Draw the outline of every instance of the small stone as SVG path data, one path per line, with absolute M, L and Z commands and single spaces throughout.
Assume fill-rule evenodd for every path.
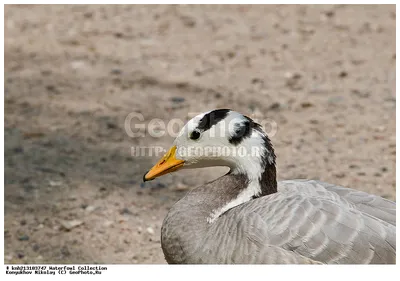
M 23 259 L 25 256 L 23 252 L 18 252 L 17 255 L 18 260 L 19 259 Z
M 64 256 L 70 256 L 70 252 L 68 248 L 69 247 L 63 246 L 60 250 L 61 254 Z
M 140 234 L 143 232 L 143 228 L 139 226 L 137 231 L 139 235 Z
M 154 229 L 152 227 L 148 227 L 146 230 L 149 234 L 153 235 L 154 233 Z
M 127 208 L 122 208 L 124 209 L 120 210 L 120 214 L 123 215 L 134 215 L 132 211 L 131 211 Z
M 23 225 L 21 226 L 26 225 L 26 220 L 24 219 L 20 221 L 20 225 Z
M 184 15 L 186 16 L 181 16 L 181 19 L 184 25 L 188 27 L 192 27 L 191 28 L 195 26 L 196 24 L 196 23 L 195 19 L 189 16 Z
M 292 90 L 299 90 L 303 88 L 303 86 L 301 82 L 302 75 L 300 73 L 286 72 L 284 75 L 286 82 L 285 81 L 286 86 L 290 88 Z
M 85 67 L 86 65 L 87 64 L 83 61 L 72 61 L 70 64 L 73 69 L 81 69 Z
M 113 225 L 115 223 L 111 221 L 104 221 L 103 224 L 104 227 L 109 227 Z
M 69 231 L 70 230 L 74 228 L 79 226 L 85 222 L 78 220 L 71 220 L 69 221 L 63 220 L 61 221 L 60 222 L 63 228 Z
M 86 12 L 83 14 L 84 18 L 92 18 L 93 17 L 93 13 L 91 12 Z
M 324 14 L 326 17 L 330 18 L 334 16 L 335 15 L 334 11 L 329 10 L 331 11 L 325 11 Z
M 314 106 L 312 103 L 308 102 L 303 102 L 302 104 L 301 102 L 301 107 L 304 108 L 309 108 Z
M 19 146 L 20 147 L 16 147 L 13 149 L 14 153 L 23 153 L 24 151 L 24 149 L 23 148 Z
M 40 249 L 40 246 L 37 244 L 33 244 L 32 246 L 32 250 L 36 252 Z
M 90 205 L 86 207 L 85 210 L 85 211 L 89 213 L 94 211 L 96 208 L 95 206 Z
M 170 100 L 175 103 L 181 103 L 185 101 L 185 98 L 181 97 L 172 97 Z
M 344 178 L 345 177 L 345 173 L 337 173 L 336 172 L 335 177 L 340 178 Z
M 377 172 L 373 174 L 375 175 L 373 176 L 377 177 L 381 177 L 383 175 L 381 173 Z
M 351 93 L 359 97 L 364 98 L 368 98 L 370 96 L 370 92 L 366 91 L 361 91 L 357 89 L 353 89 L 352 88 Z
M 53 92 L 57 92 L 57 88 L 53 85 L 47 85 L 46 88 L 47 90 Z
M 43 224 L 39 224 L 38 226 L 37 224 L 36 230 L 43 229 L 44 227 L 44 225 Z
M 228 58 L 232 59 L 233 58 L 234 58 L 236 54 L 234 53 L 236 52 L 230 51 L 227 53 Z
M 118 69 L 112 69 L 111 72 L 111 74 L 116 75 L 120 75 L 122 72 L 122 70 Z
M 49 184 L 50 186 L 55 187 L 63 185 L 62 184 L 62 182 L 60 181 L 51 181 L 50 179 Z
M 117 38 L 122 38 L 124 36 L 122 32 L 117 32 L 113 34 L 115 35 L 114 36 Z
M 284 75 L 285 78 L 288 79 L 292 79 L 297 80 L 301 78 L 302 77 L 300 73 L 286 72 Z
M 344 71 L 341 71 L 339 74 L 340 79 L 341 78 L 344 78 L 348 76 L 348 72 Z
M 382 167 L 381 170 L 383 172 L 387 172 L 388 170 L 388 168 L 386 167 Z
M 29 236 L 25 234 L 24 234 L 18 237 L 19 242 L 20 241 L 28 241 L 29 240 Z
M 189 186 L 186 185 L 180 182 L 176 185 L 175 190 L 180 191 L 184 191 L 190 188 L 189 187 Z
M 270 111 L 271 110 L 277 110 L 281 109 L 281 104 L 278 102 L 276 102 L 272 104 L 269 106 Z

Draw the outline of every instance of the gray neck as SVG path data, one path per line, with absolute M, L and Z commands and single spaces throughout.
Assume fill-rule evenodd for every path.
M 198 261 L 192 259 L 197 251 L 202 248 L 202 243 L 213 224 L 218 223 L 218 217 L 233 207 L 237 206 L 236 201 L 245 194 L 246 195 L 240 204 L 256 198 L 276 192 L 275 166 L 271 165 L 266 168 L 259 181 L 261 193 L 253 194 L 247 194 L 251 183 L 245 174 L 228 174 L 212 182 L 194 189 L 172 207 L 164 220 L 161 233 L 161 242 L 165 257 L 168 263 L 194 263 Z M 225 208 L 231 205 L 232 207 Z

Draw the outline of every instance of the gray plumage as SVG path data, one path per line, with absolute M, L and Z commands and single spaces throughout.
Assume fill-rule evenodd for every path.
M 177 163 L 183 167 L 190 168 L 213 166 L 230 166 L 230 172 L 214 181 L 192 190 L 172 207 L 164 220 L 161 231 L 161 241 L 163 252 L 168 263 L 226 263 L 247 264 L 251 263 L 272 264 L 304 263 L 329 264 L 366 264 L 395 263 L 396 251 L 396 208 L 395 203 L 377 196 L 347 188 L 314 180 L 288 180 L 277 183 L 276 178 L 275 154 L 270 140 L 260 125 L 242 114 L 226 109 L 220 109 L 201 114 L 189 121 L 174 141 L 176 152 L 182 147 L 184 151 L 195 148 L 199 150 L 217 145 L 234 152 L 238 148 L 260 152 L 241 155 L 235 154 L 177 154 L 167 153 L 143 179 L 150 180 L 174 168 Z M 211 134 L 212 127 L 217 132 L 223 132 L 222 135 Z
M 228 174 L 210 183 L 194 189 L 172 207 L 165 219 L 162 228 L 162 247 L 168 263 L 236 263 L 240 264 L 249 263 L 287 264 L 298 263 L 351 264 L 364 264 L 395 263 L 396 250 L 395 223 L 395 203 L 377 196 L 343 187 L 312 180 L 292 180 L 278 182 L 278 192 L 246 202 L 229 210 L 219 217 L 211 224 L 207 222 L 207 218 L 214 210 L 230 201 L 235 196 L 235 190 L 241 190 L 246 184 L 246 177 Z

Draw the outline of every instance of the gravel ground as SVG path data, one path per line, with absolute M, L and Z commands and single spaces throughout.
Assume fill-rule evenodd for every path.
M 160 246 L 160 229 L 162 221 L 171 205 L 190 188 L 220 176 L 222 169 L 188 170 L 162 177 L 145 185 L 141 183 L 143 175 L 158 157 L 131 157 L 131 147 L 152 145 L 169 148 L 173 137 L 130 137 L 125 130 L 125 119 L 132 112 L 142 113 L 146 122 L 156 117 L 166 121 L 172 118 L 187 119 L 190 113 L 197 113 L 216 108 L 230 108 L 257 118 L 271 120 L 277 125 L 276 132 L 269 131 L 276 151 L 279 180 L 298 178 L 317 179 L 373 193 L 395 200 L 395 62 L 395 28 L 396 14 L 394 5 L 368 6 L 351 5 L 319 6 L 234 6 L 123 6 L 5 5 L 5 263 L 165 263 Z

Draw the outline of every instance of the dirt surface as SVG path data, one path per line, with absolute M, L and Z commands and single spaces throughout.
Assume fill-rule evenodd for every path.
M 142 113 L 147 123 L 154 117 L 167 121 L 173 118 L 187 119 L 189 113 L 198 113 L 216 108 L 230 108 L 257 118 L 272 120 L 278 126 L 275 134 L 270 132 L 277 156 L 278 179 L 308 178 L 321 180 L 373 193 L 391 199 L 395 199 L 395 20 L 395 6 L 83 6 L 5 6 L 5 263 L 165 263 L 160 245 L 160 226 L 169 208 L 191 188 L 221 175 L 221 169 L 188 170 L 165 176 L 144 185 L 141 178 L 158 157 L 131 157 L 131 146 L 170 146 L 173 137 L 130 137 L 125 130 L 125 119 L 132 112 Z

